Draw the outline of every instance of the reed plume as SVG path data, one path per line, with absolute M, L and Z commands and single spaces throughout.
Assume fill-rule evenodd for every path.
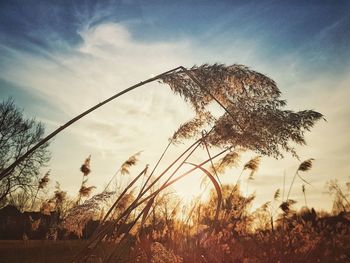
M 50 171 L 50 169 L 39 181 L 38 188 L 40 189 L 44 189 L 47 185 L 48 184 L 50 179 L 49 180 Z
M 236 152 L 233 151 L 228 153 L 225 156 L 218 161 L 214 163 L 214 168 L 217 173 L 223 174 L 227 168 L 235 167 L 238 165 L 239 161 L 239 154 Z
M 56 202 L 56 207 L 58 207 L 65 201 L 67 194 L 67 192 L 65 191 L 63 191 L 59 189 L 57 190 L 55 190 L 54 195 L 54 199 Z
M 276 157 L 283 157 L 282 150 L 297 155 L 294 149 L 289 143 L 305 144 L 304 132 L 309 130 L 323 115 L 317 112 L 309 110 L 295 112 L 283 109 L 286 105 L 285 101 L 280 98 L 281 93 L 274 81 L 266 76 L 242 65 L 231 65 L 215 64 L 211 65 L 205 64 L 201 66 L 195 66 L 188 70 L 175 71 L 160 77 L 163 83 L 168 84 L 174 93 L 178 94 L 191 104 L 196 114 L 194 118 L 179 127 L 174 136 L 174 142 L 184 139 L 199 137 L 204 126 L 215 127 L 206 140 L 209 145 L 221 147 L 230 146 L 239 147 L 255 151 L 261 154 Z M 223 114 L 215 119 L 208 109 L 211 103 L 217 102 L 224 110 Z
M 80 170 L 83 174 L 83 176 L 88 176 L 86 175 L 90 174 L 91 171 L 90 166 L 91 155 L 89 155 L 89 157 L 85 159 L 85 160 L 80 169 Z
M 254 173 L 258 170 L 260 163 L 261 156 L 257 156 L 253 158 L 248 161 L 244 166 L 243 170 L 250 170 L 252 174 L 253 173 Z
M 311 158 L 307 160 L 302 162 L 299 166 L 298 170 L 296 171 L 301 171 L 305 172 L 310 170 L 312 167 L 312 163 L 314 160 L 315 159 Z
M 37 198 L 38 194 L 40 190 L 45 188 L 48 184 L 50 179 L 49 180 L 50 171 L 51 170 L 47 171 L 45 175 L 40 179 L 38 183 L 38 187 L 33 199 L 31 207 L 31 209 L 33 209 L 35 202 Z
M 89 197 L 93 189 L 97 187 L 94 186 L 88 187 L 86 185 L 88 179 L 87 178 L 85 179 L 91 172 L 90 164 L 91 160 L 91 155 L 89 155 L 88 158 L 87 157 L 82 165 L 81 164 L 80 171 L 83 173 L 81 185 L 78 192 L 78 197 L 76 203 L 77 204 L 79 204 L 81 200 L 82 197 Z
M 295 173 L 292 181 L 288 192 L 286 200 L 287 198 L 287 201 L 291 192 L 292 187 L 297 176 L 304 182 L 308 184 L 310 184 L 309 182 L 304 179 L 299 175 L 299 171 L 307 172 L 307 171 L 311 170 L 312 166 L 312 164 L 314 160 L 315 159 L 311 158 L 304 161 L 299 165 L 299 166 L 296 172 Z
M 67 215 L 64 220 L 61 224 L 61 226 L 78 235 L 81 236 L 84 227 L 88 221 L 92 219 L 96 215 L 97 211 L 101 210 L 104 203 L 112 197 L 116 192 L 108 192 L 104 191 L 104 192 L 97 194 L 90 198 L 84 201 L 82 204 L 74 206 L 69 210 Z
M 141 153 L 142 152 L 138 152 L 128 158 L 121 166 L 120 169 L 120 173 L 123 175 L 130 174 L 130 169 L 131 167 L 136 165 L 139 159 L 138 158 Z
M 117 176 L 120 172 L 121 175 L 129 175 L 130 173 L 130 168 L 138 163 L 139 159 L 138 159 L 141 153 L 141 151 L 139 151 L 131 156 L 125 161 L 122 164 L 119 168 L 111 178 L 107 184 L 104 189 L 104 191 L 107 191 L 108 188 L 112 182 Z
M 277 189 L 274 194 L 274 197 L 273 197 L 275 201 L 280 197 L 280 189 Z
M 79 195 L 82 197 L 89 197 L 91 194 L 92 190 L 96 188 L 95 186 L 91 186 L 89 187 L 85 186 L 85 182 L 81 187 L 79 191 Z
M 287 201 L 282 202 L 280 206 L 281 210 L 283 210 L 284 213 L 289 213 L 291 209 L 291 206 L 295 204 L 296 202 L 296 201 L 291 199 L 287 199 Z

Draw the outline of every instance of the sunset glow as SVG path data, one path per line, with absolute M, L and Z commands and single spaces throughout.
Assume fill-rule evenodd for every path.
M 188 69 L 205 64 L 244 65 L 274 80 L 287 104 L 284 109 L 293 111 L 312 110 L 323 115 L 305 134 L 306 145 L 292 144 L 299 157 L 287 152 L 277 159 L 260 152 L 233 146 L 232 151 L 239 150 L 240 159 L 219 176 L 220 185 L 239 183 L 243 197 L 256 194 L 249 211 L 253 211 L 272 198 L 278 188 L 285 199 L 292 183 L 290 198 L 296 201 L 295 208 L 306 206 L 321 210 L 331 210 L 334 204 L 326 185 L 331 180 L 337 180 L 342 186 L 349 182 L 350 160 L 350 105 L 350 59 L 349 42 L 350 30 L 349 1 L 296 2 L 268 1 L 178 1 L 165 3 L 157 1 L 0 1 L 0 91 L 1 101 L 11 97 L 27 118 L 34 118 L 45 126 L 45 135 L 50 133 L 77 115 L 128 87 L 180 66 Z M 50 141 L 51 158 L 46 167 L 40 168 L 40 178 L 50 169 L 50 181 L 47 187 L 48 194 L 55 191 L 55 181 L 70 197 L 77 196 L 80 187 L 86 184 L 97 187 L 88 190 L 95 194 L 102 192 L 113 177 L 111 191 L 125 187 L 149 164 L 148 174 L 152 171 L 174 133 L 185 122 L 197 116 L 192 104 L 159 79 L 138 88 L 112 101 L 76 122 Z M 189 208 L 197 197 L 206 203 L 215 185 L 204 179 L 203 171 L 198 169 L 168 188 L 172 195 Z M 171 145 L 154 173 L 153 180 L 195 140 L 191 138 Z M 202 144 L 176 173 L 175 178 L 209 157 L 206 149 Z M 120 174 L 120 167 L 128 158 L 139 151 L 137 162 L 128 167 L 128 173 Z M 84 177 L 79 169 L 89 154 L 91 173 Z M 254 173 L 245 166 L 250 159 L 261 156 L 259 165 Z M 215 102 L 209 105 L 216 119 L 226 112 Z M 302 162 L 312 158 L 312 169 L 297 171 Z M 214 145 L 209 152 L 212 157 L 223 149 Z M 133 192 L 137 194 L 141 185 L 139 180 Z M 212 161 L 203 166 L 207 170 L 212 169 Z M 159 182 L 165 182 L 168 177 L 163 177 Z M 175 166 L 165 174 L 170 175 Z M 80 193 L 78 203 L 84 198 Z

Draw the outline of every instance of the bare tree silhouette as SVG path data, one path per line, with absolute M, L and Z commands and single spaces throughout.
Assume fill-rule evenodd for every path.
M 0 103 L 0 170 L 2 174 L 6 169 L 6 178 L 0 181 L 0 201 L 11 193 L 21 189 L 26 195 L 35 191 L 37 187 L 35 180 L 39 174 L 40 168 L 48 162 L 50 155 L 47 148 L 48 144 L 47 142 L 41 143 L 44 132 L 44 126 L 33 119 L 27 119 L 23 116 L 22 112 L 14 103 L 13 99 L 9 99 Z M 39 144 L 35 151 L 31 151 L 28 155 L 28 151 Z M 17 165 L 9 165 L 14 163 Z

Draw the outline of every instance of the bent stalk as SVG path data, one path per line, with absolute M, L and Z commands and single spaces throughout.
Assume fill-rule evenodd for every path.
M 55 136 L 62 131 L 68 127 L 88 114 L 92 112 L 111 101 L 117 98 L 126 93 L 146 84 L 154 81 L 167 74 L 183 68 L 184 67 L 177 67 L 153 77 L 127 88 L 120 92 L 101 102 L 80 114 L 75 117 L 54 131 L 48 135 L 39 142 L 20 157 L 8 167 L 1 171 L 0 176 L 0 180 L 10 175 L 14 168 L 36 150 L 46 143 Z

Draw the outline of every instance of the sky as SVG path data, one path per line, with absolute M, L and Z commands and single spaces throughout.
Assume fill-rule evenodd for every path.
M 348 101 L 350 94 L 350 46 L 350 1 L 135 1 L 131 0 L 117 1 L 79 1 L 1 0 L 0 5 L 0 99 L 12 97 L 27 117 L 33 117 L 45 124 L 47 133 L 51 132 L 70 119 L 95 104 L 134 84 L 180 65 L 188 67 L 205 63 L 243 64 L 274 79 L 288 102 L 287 108 L 294 110 L 312 109 L 321 112 L 327 120 L 319 122 L 311 132 L 306 134 L 307 146 L 297 147 L 300 160 L 287 155 L 281 160 L 263 157 L 255 179 L 246 187 L 247 174 L 243 174 L 241 183 L 244 194 L 256 193 L 255 207 L 272 198 L 275 190 L 283 188 L 284 175 L 287 189 L 301 160 L 315 158 L 313 169 L 303 176 L 312 184 L 306 187 L 308 205 L 329 210 L 333 201 L 325 189 L 326 182 L 335 178 L 343 185 L 350 180 L 350 125 L 349 121 L 350 109 Z M 73 195 L 78 191 L 81 181 L 80 166 L 86 157 L 91 154 L 91 172 L 88 184 L 98 186 L 94 193 L 100 192 L 123 161 L 136 152 L 142 151 L 139 165 L 132 170 L 132 174 L 136 174 L 147 164 L 154 165 L 176 128 L 194 115 L 193 111 L 180 97 L 173 95 L 168 86 L 154 82 L 129 93 L 87 116 L 57 136 L 50 144 L 52 155 L 50 163 L 43 171 L 51 168 L 51 180 L 60 182 L 62 188 Z M 189 200 L 200 193 L 200 173 L 195 173 L 173 187 L 183 199 Z M 242 156 L 240 166 L 227 172 L 221 179 L 224 183 L 234 183 L 246 161 L 258 154 L 248 152 Z M 187 142 L 182 145 L 172 146 L 160 167 L 159 171 L 187 146 Z M 300 180 L 296 179 L 290 198 L 298 200 L 300 205 L 304 204 Z M 204 155 L 199 153 L 194 157 L 194 161 L 202 160 Z M 119 178 L 124 184 L 130 178 Z

